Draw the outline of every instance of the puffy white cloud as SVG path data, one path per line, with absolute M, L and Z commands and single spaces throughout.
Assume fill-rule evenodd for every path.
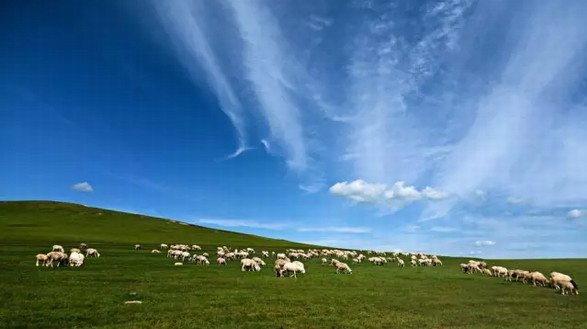
M 330 187 L 329 191 L 333 194 L 346 197 L 356 202 L 369 203 L 386 203 L 390 201 L 398 201 L 404 204 L 423 199 L 432 200 L 440 200 L 448 197 L 448 193 L 429 187 L 427 187 L 420 191 L 414 186 L 406 186 L 404 181 L 399 181 L 389 187 L 385 184 L 375 183 L 369 183 L 361 179 L 350 182 L 345 181 L 336 183 Z
M 393 197 L 392 195 L 386 196 L 386 184 L 371 184 L 359 179 L 349 183 L 346 181 L 337 183 L 330 187 L 329 191 L 334 194 L 347 197 L 357 202 L 376 202 L 384 200 L 384 199 Z
M 79 182 L 81 183 L 77 183 L 72 186 L 72 189 L 76 191 L 89 193 L 94 191 L 93 187 L 87 182 Z
M 495 245 L 496 243 L 495 241 L 487 240 L 477 240 L 479 241 L 475 241 L 474 245 L 478 247 L 491 246 Z
M 572 209 L 567 213 L 567 217 L 570 219 L 576 219 L 584 216 L 587 215 L 587 213 L 578 209 Z

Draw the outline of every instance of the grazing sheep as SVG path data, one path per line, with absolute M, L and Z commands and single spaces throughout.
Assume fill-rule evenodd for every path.
M 245 258 L 241 260 L 241 271 L 260 271 L 260 267 L 258 263 L 251 259 Z
M 278 259 L 285 259 L 286 257 L 287 256 L 283 253 L 278 253 L 277 256 Z
M 557 272 L 551 272 L 550 275 L 550 279 L 551 285 L 557 290 L 561 289 L 560 288 L 560 282 L 570 282 L 578 294 L 578 286 L 574 280 L 569 276 L 568 275 Z
M 85 249 L 89 246 L 85 243 L 80 243 L 80 244 L 79 248 L 81 249 Z
M 36 257 L 36 266 L 38 267 L 40 265 L 45 266 L 48 260 L 48 256 L 45 254 L 37 254 Z
M 269 252 L 267 251 L 262 251 L 262 257 L 267 258 L 269 257 Z
M 176 262 L 175 261 L 174 266 L 183 266 L 183 263 L 181 262 Z
M 86 251 L 86 257 L 100 257 L 100 253 L 94 248 L 88 248 Z
M 352 271 L 350 267 L 345 263 L 339 262 L 336 266 L 336 274 L 343 273 L 352 274 Z
M 81 253 L 81 250 L 77 248 L 72 248 L 71 250 L 70 248 L 70 253 L 75 253 L 73 252 Z
M 541 273 L 536 271 L 530 273 L 530 277 L 533 284 L 535 287 L 537 284 L 537 283 L 544 287 L 545 286 L 548 284 L 548 279 Z
M 203 255 L 199 255 L 195 257 L 195 260 L 197 264 L 205 265 L 209 265 L 209 263 L 208 259 L 204 256 Z
M 323 258 L 321 259 L 322 265 L 324 265 L 328 264 L 328 259 L 327 258 Z
M 62 252 L 55 251 L 51 251 L 53 252 L 50 252 L 46 255 L 48 259 L 48 263 L 46 263 L 46 266 L 53 267 L 53 263 L 56 262 L 58 268 L 66 257 L 67 259 L 67 255 Z
M 135 244 L 134 249 L 137 250 L 141 250 L 141 245 L 139 244 Z
M 412 267 L 417 267 L 418 265 L 416 260 L 415 259 L 411 259 L 411 263 L 410 261 Z
M 69 259 L 69 263 L 71 266 L 78 267 L 82 266 L 84 262 L 84 256 L 82 253 L 74 252 L 70 254 Z
M 224 265 L 225 267 L 226 263 L 226 259 L 221 257 L 220 257 L 218 258 L 217 259 L 217 264 L 220 265 Z
M 253 260 L 259 264 L 261 266 L 265 266 L 266 264 L 261 258 L 257 257 L 253 257 L 252 260 Z
M 484 269 L 481 269 L 481 273 L 484 275 L 491 276 L 493 276 L 492 271 L 486 268 L 482 268 Z
M 160 251 L 156 249 L 153 249 L 151 252 L 151 253 L 156 254 L 160 254 Z
M 196 250 L 200 251 L 202 248 L 198 245 L 192 245 L 191 249 L 192 248 L 194 250 Z
M 52 247 L 52 251 L 55 252 L 59 252 L 64 253 L 64 248 L 60 245 L 53 245 Z
M 297 273 L 305 273 L 305 270 L 302 263 L 299 262 L 286 262 L 283 266 L 281 270 L 281 274 L 280 276 L 284 277 L 284 273 L 293 273 L 293 274 L 289 276 L 291 277 L 297 278 Z M 302 264 L 302 266 L 298 265 Z
M 169 248 L 167 244 L 162 243 L 161 245 L 160 243 L 160 248 L 161 250 L 165 250 Z
M 397 259 L 398 265 L 398 267 L 405 267 L 405 263 L 404 260 L 403 260 L 399 258 Z
M 578 289 L 571 281 L 561 281 L 557 283 L 560 287 L 562 296 L 563 295 L 574 294 L 578 295 L 579 294 Z
M 437 258 L 433 258 L 432 261 L 432 265 L 435 266 L 442 266 L 443 264 L 441 260 Z
M 493 276 L 500 277 L 507 277 L 508 275 L 508 271 L 505 267 L 499 266 L 492 266 L 491 269 Z

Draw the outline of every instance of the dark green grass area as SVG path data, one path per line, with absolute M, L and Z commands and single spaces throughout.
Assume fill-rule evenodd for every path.
M 299 247 L 293 243 L 187 226 L 142 216 L 118 213 L 67 204 L 49 203 L 0 203 L 0 328 L 587 328 L 587 299 L 584 294 L 577 296 L 561 296 L 551 289 L 507 282 L 502 279 L 461 274 L 458 264 L 467 260 L 455 258 L 443 258 L 445 267 L 398 268 L 393 264 L 377 267 L 367 263 L 352 265 L 353 275 L 336 275 L 333 268 L 320 265 L 317 259 L 306 263 L 307 274 L 297 278 L 276 278 L 268 267 L 257 273 L 241 272 L 236 261 L 222 268 L 214 264 L 215 246 L 222 245 L 281 251 L 288 247 Z M 87 260 L 83 267 L 54 269 L 34 266 L 34 256 L 40 252 L 47 252 L 53 243 L 61 243 L 68 249 L 84 241 L 101 251 L 102 258 Z M 554 270 L 571 274 L 582 289 L 587 283 L 587 260 L 506 260 L 487 263 L 548 273 Z M 211 255 L 212 264 L 207 267 L 187 263 L 182 267 L 174 267 L 171 259 L 149 252 L 163 242 L 201 244 Z M 124 305 L 124 300 L 141 299 L 141 305 Z M 132 249 L 133 243 L 142 243 L 145 248 L 139 252 Z M 66 228 L 73 221 L 81 226 Z

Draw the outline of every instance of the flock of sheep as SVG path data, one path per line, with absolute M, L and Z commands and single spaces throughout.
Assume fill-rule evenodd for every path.
M 557 272 L 551 272 L 549 278 L 540 272 L 536 271 L 531 272 L 517 269 L 508 269 L 502 266 L 492 266 L 488 268 L 486 262 L 480 261 L 471 260 L 467 263 L 460 264 L 461 271 L 468 274 L 476 273 L 480 273 L 484 275 L 503 278 L 510 282 L 514 280 L 517 282 L 527 283 L 532 282 L 533 286 L 551 287 L 561 291 L 562 295 L 574 294 L 578 295 L 579 293 L 577 284 L 570 276 Z
M 336 269 L 335 273 L 352 274 L 352 270 L 348 264 L 342 261 L 350 261 L 355 264 L 367 261 L 375 265 L 380 266 L 389 263 L 396 263 L 400 267 L 405 267 L 405 261 L 400 257 L 410 257 L 410 263 L 411 267 L 424 266 L 443 266 L 442 262 L 437 256 L 420 253 L 377 253 L 369 250 L 367 254 L 377 254 L 370 257 L 356 251 L 330 249 L 288 249 L 283 253 L 270 252 L 265 250 L 261 251 L 261 257 L 253 256 L 257 253 L 253 248 L 235 249 L 223 246 L 216 249 L 216 262 L 219 266 L 223 266 L 232 261 L 240 260 L 241 270 L 257 272 L 267 263 L 262 259 L 275 258 L 273 270 L 277 277 L 283 277 L 287 276 L 297 278 L 297 273 L 306 274 L 306 269 L 301 260 L 308 260 L 321 257 L 321 265 L 330 265 Z M 532 282 L 533 286 L 553 287 L 563 295 L 579 294 L 578 285 L 570 276 L 557 272 L 551 272 L 549 278 L 537 271 L 531 272 L 517 269 L 509 270 L 502 266 L 487 266 L 486 262 L 471 260 L 467 263 L 460 264 L 461 271 L 468 274 L 479 273 L 489 276 L 499 277 L 509 281 L 520 281 L 524 283 Z M 79 248 L 72 248 L 69 255 L 64 252 L 63 245 L 53 245 L 52 250 L 46 254 L 41 253 L 36 255 L 36 266 L 57 267 L 70 266 L 79 267 L 83 265 L 85 258 L 101 256 L 95 248 L 88 248 L 87 244 L 81 243 Z M 190 262 L 201 265 L 210 265 L 209 254 L 205 252 L 198 254 L 202 249 L 199 245 L 175 244 L 170 245 L 162 243 L 158 249 L 154 249 L 150 252 L 157 255 L 166 250 L 167 257 L 175 260 L 174 266 L 183 266 L 184 262 Z M 135 250 L 142 250 L 141 244 L 135 244 Z
M 283 253 L 270 252 L 265 250 L 261 251 L 261 257 L 253 256 L 256 252 L 253 248 L 233 249 L 223 246 L 216 249 L 216 263 L 221 266 L 236 260 L 240 260 L 241 270 L 257 272 L 266 264 L 264 260 L 270 257 L 275 258 L 273 269 L 277 277 L 284 277 L 288 275 L 297 279 L 297 273 L 306 274 L 305 265 L 299 260 L 309 260 L 322 257 L 321 261 L 323 265 L 332 265 L 336 269 L 335 273 L 352 274 L 352 270 L 348 264 L 339 260 L 350 261 L 356 264 L 367 260 L 372 264 L 381 266 L 389 262 L 395 262 L 400 267 L 404 267 L 406 262 L 399 256 L 411 256 L 410 264 L 414 267 L 419 266 L 443 266 L 437 256 L 420 253 L 415 254 L 393 253 L 377 253 L 377 256 L 368 257 L 355 251 L 324 249 L 320 250 L 316 249 L 288 249 Z M 154 249 L 150 252 L 157 255 L 166 250 L 167 257 L 175 260 L 174 266 L 183 266 L 184 262 L 191 262 L 203 265 L 209 265 L 209 253 L 196 254 L 203 249 L 199 245 L 178 244 L 169 245 L 162 243 L 158 249 Z M 137 244 L 134 250 L 141 250 L 141 245 Z M 366 254 L 372 254 L 376 252 L 370 251 Z
M 59 245 L 53 245 L 52 250 L 46 254 L 40 253 L 36 255 L 36 266 L 57 267 L 64 267 L 68 266 L 79 267 L 83 265 L 85 258 L 94 257 L 100 257 L 99 252 L 94 248 L 88 248 L 87 244 L 81 242 L 79 248 L 71 248 L 69 256 L 64 250 L 63 246 Z M 85 256 L 82 252 L 83 249 L 85 252 Z

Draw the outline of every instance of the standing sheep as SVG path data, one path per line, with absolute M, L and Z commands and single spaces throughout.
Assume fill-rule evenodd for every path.
M 141 250 L 141 245 L 139 244 L 135 244 L 134 249 L 137 250 Z

